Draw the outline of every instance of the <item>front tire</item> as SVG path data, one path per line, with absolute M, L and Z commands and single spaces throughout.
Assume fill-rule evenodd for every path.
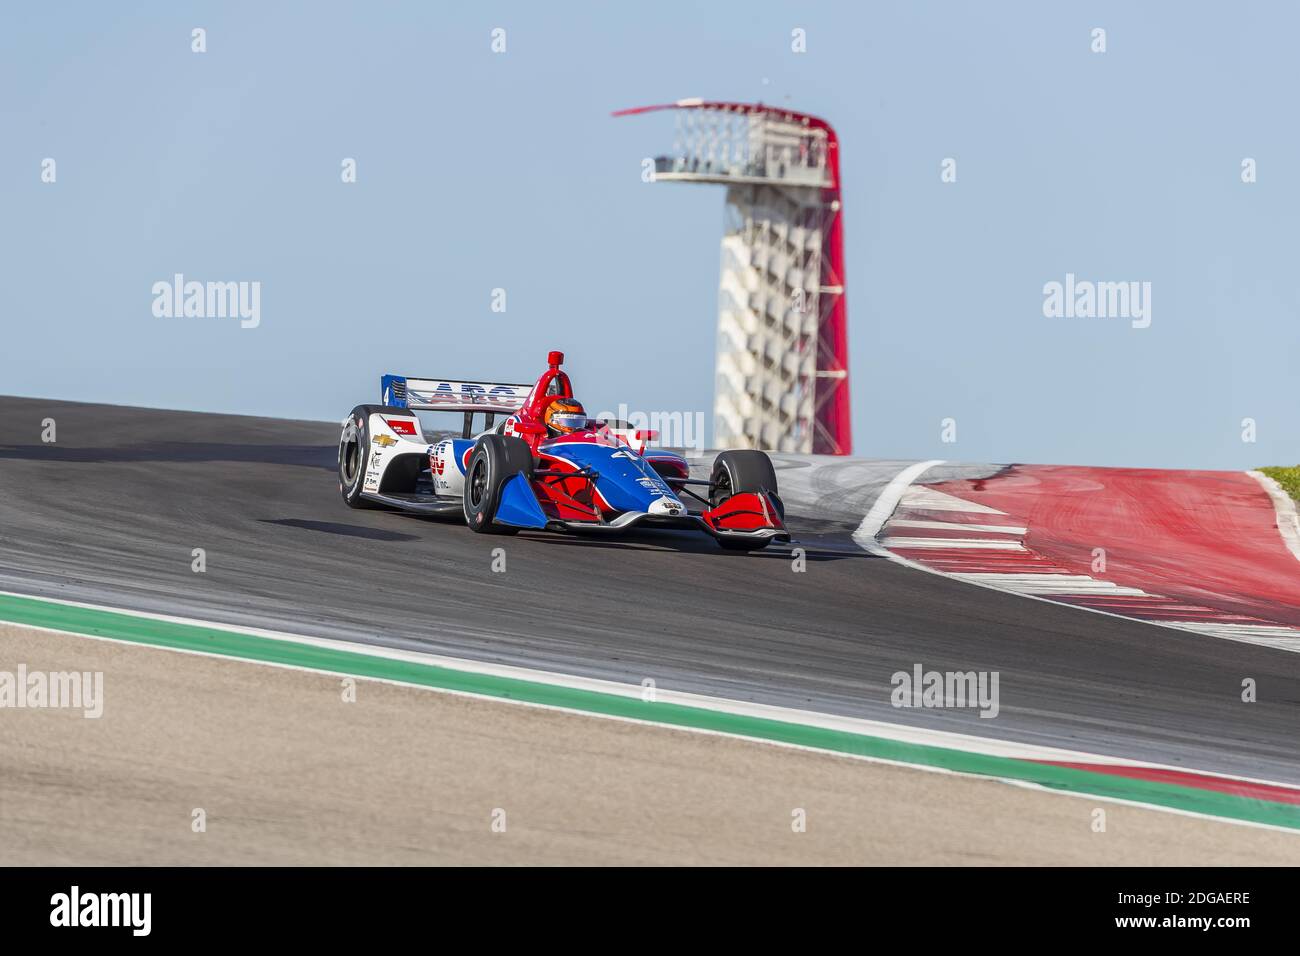
M 735 494 L 748 493 L 763 493 L 769 496 L 780 517 L 784 522 L 784 507 L 777 494 L 777 481 L 774 467 L 767 453 L 756 450 L 733 450 L 720 453 L 715 460 L 711 478 L 709 497 L 712 509 L 719 507 Z M 770 542 L 770 537 L 757 540 L 717 538 L 718 544 L 726 550 L 749 551 L 764 549 Z
M 481 437 L 475 445 L 466 470 L 463 498 L 465 519 L 470 529 L 478 533 L 505 535 L 517 534 L 521 529 L 516 527 L 496 524 L 494 520 L 500 504 L 502 488 L 508 479 L 521 472 L 531 479 L 533 468 L 533 455 L 527 443 L 517 437 L 489 434 Z

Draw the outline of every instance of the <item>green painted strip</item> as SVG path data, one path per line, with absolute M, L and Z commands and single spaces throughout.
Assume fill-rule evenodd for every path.
M 120 612 L 77 607 L 28 598 L 0 595 L 0 620 L 153 646 L 203 652 L 232 658 L 302 667 L 350 676 L 375 678 L 674 726 L 720 732 L 839 753 L 878 758 L 1036 784 L 1065 791 L 1150 804 L 1209 815 L 1300 830 L 1300 806 L 1238 796 L 1169 783 L 1131 779 L 1107 774 L 899 741 L 757 717 L 719 712 L 699 707 L 657 702 L 525 680 L 461 671 L 434 665 L 389 659 L 355 651 L 319 647 L 206 626 L 161 621 Z

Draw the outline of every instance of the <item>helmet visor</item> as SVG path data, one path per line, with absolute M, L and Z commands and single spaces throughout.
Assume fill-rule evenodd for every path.
M 548 422 L 554 428 L 564 433 L 575 431 L 587 427 L 588 419 L 585 414 L 566 412 L 559 412 L 549 416 Z

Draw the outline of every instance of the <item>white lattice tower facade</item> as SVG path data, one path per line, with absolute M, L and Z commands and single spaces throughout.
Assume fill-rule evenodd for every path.
M 720 273 L 713 437 L 717 447 L 744 447 L 793 452 L 847 454 L 850 448 L 837 145 L 833 129 L 813 117 L 761 106 L 683 101 L 670 106 L 624 111 L 634 113 L 667 108 L 677 110 L 672 152 L 654 159 L 656 181 L 713 183 L 727 186 Z
M 818 218 L 819 203 L 778 187 L 747 185 L 728 188 L 725 233 L 722 241 L 715 396 L 715 443 L 720 447 L 751 447 L 790 452 L 810 453 L 813 447 L 821 266 L 821 229 L 807 225 Z

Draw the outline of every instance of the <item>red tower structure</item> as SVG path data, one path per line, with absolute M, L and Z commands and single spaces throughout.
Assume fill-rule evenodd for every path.
M 715 445 L 846 456 L 852 451 L 839 142 L 833 127 L 818 117 L 771 106 L 692 100 L 618 111 L 616 117 L 670 110 L 677 112 L 677 133 L 671 153 L 654 159 L 655 181 L 721 184 L 727 186 L 719 300 L 717 374 L 715 388 Z

